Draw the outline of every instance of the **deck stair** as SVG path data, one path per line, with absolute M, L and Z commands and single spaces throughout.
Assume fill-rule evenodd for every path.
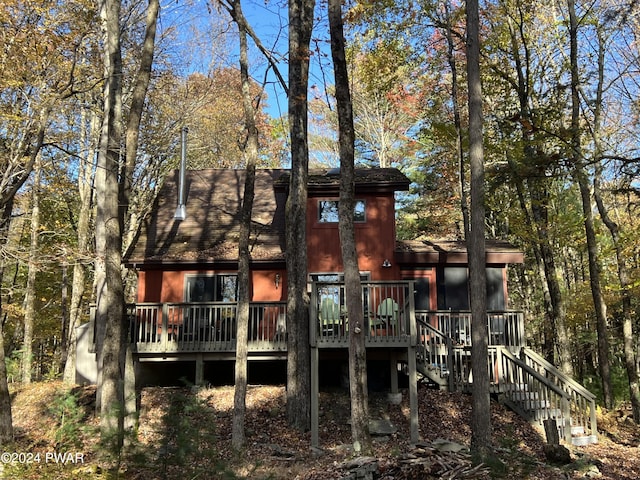
M 491 383 L 490 390 L 505 405 L 534 424 L 541 426 L 546 419 L 555 420 L 561 438 L 566 444 L 583 445 L 597 443 L 597 429 L 595 409 L 595 396 L 528 347 L 515 348 L 490 344 L 488 363 Z M 418 319 L 417 369 L 425 379 L 443 389 L 454 391 L 470 391 L 472 379 L 470 369 L 470 346 L 461 347 L 444 333 L 423 320 Z
M 427 382 L 437 386 L 440 389 L 445 390 L 449 388 L 450 365 L 450 357 L 449 353 L 452 347 L 451 339 L 442 332 L 426 322 L 418 321 L 418 329 L 419 341 L 417 347 L 417 361 L 416 366 L 418 371 Z

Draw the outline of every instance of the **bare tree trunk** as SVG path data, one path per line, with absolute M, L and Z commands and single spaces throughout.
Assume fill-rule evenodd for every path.
M 307 127 L 309 64 L 310 51 L 309 47 L 313 23 L 314 0 L 289 0 L 289 117 L 291 144 L 291 175 L 289 193 L 286 204 L 286 230 L 287 301 L 287 414 L 289 423 L 296 428 L 306 431 L 310 426 L 310 368 L 309 319 L 309 299 L 307 291 L 306 212 L 309 152 L 308 148 Z
M 76 329 L 80 323 L 86 280 L 86 265 L 89 256 L 90 232 L 90 222 L 92 214 L 92 197 L 93 179 L 95 175 L 95 144 L 99 134 L 100 123 L 98 116 L 90 110 L 89 129 L 88 136 L 85 128 L 82 132 L 82 136 L 86 135 L 81 144 L 90 146 L 80 163 L 78 173 L 78 194 L 80 205 L 76 229 L 77 243 L 77 250 L 73 267 L 69 313 L 69 318 L 67 342 L 67 350 L 63 378 L 65 383 L 72 384 L 76 382 Z
M 621 243 L 619 227 L 616 222 L 611 219 L 600 193 L 600 174 L 598 170 L 594 184 L 594 195 L 600 215 L 611 234 L 613 245 L 615 250 L 617 267 L 622 299 L 622 334 L 624 359 L 629 385 L 629 391 L 634 421 L 640 424 L 640 378 L 637 366 L 637 360 L 634 346 L 633 315 L 630 278 Z
M 609 408 L 613 407 L 613 391 L 612 387 L 609 357 L 609 344 L 607 328 L 607 309 L 602 290 L 597 241 L 591 204 L 591 194 L 588 179 L 583 162 L 580 138 L 580 103 L 579 90 L 580 84 L 578 58 L 578 22 L 576 16 L 574 0 L 568 0 L 570 45 L 572 109 L 571 124 L 573 174 L 578 184 L 581 196 L 586 240 L 587 244 L 590 284 L 596 318 L 596 327 L 598 338 L 598 364 L 602 382 L 604 402 L 605 406 Z
M 10 394 L 8 389 L 7 376 L 4 348 L 4 334 L 3 330 L 4 322 L 0 317 L 0 446 L 6 445 L 13 441 L 12 411 Z
M 27 281 L 25 290 L 24 307 L 25 314 L 24 321 L 24 327 L 22 363 L 22 368 L 21 377 L 24 384 L 30 384 L 32 379 L 33 355 L 33 341 L 36 310 L 35 306 L 37 273 L 39 269 L 37 263 L 38 259 L 40 219 L 40 196 L 41 174 L 41 160 L 39 155 L 33 168 L 35 173 L 32 189 L 31 216 L 30 248 L 29 252 Z
M 154 58 L 157 21 L 160 9 L 159 0 L 148 0 L 148 6 L 146 14 L 146 30 L 140 58 L 140 64 L 133 89 L 130 109 L 127 116 L 127 122 L 125 134 L 125 160 L 121 177 L 121 207 L 123 211 L 122 218 L 127 219 L 131 198 L 131 191 L 139 144 L 140 126 L 144 109 L 145 101 L 151 77 L 152 67 Z M 124 231 L 124 247 L 125 251 L 133 240 L 140 224 L 134 216 L 128 224 L 128 228 Z
M 126 337 L 123 284 L 121 270 L 122 252 L 121 221 L 119 205 L 119 168 L 122 133 L 122 106 L 121 102 L 122 82 L 122 68 L 120 38 L 120 0 L 104 0 L 102 11 L 105 31 L 105 58 L 106 72 L 104 92 L 104 115 L 98 155 L 98 166 L 96 178 L 96 201 L 97 205 L 96 230 L 97 258 L 104 264 L 104 278 L 97 296 L 96 323 L 101 324 L 104 335 L 98 357 L 98 368 L 102 371 L 100 389 L 101 440 L 112 447 L 113 453 L 119 453 L 124 438 L 124 368 Z
M 447 58 L 452 75 L 451 80 L 451 96 L 454 121 L 454 125 L 456 133 L 456 151 L 458 158 L 460 201 L 461 210 L 463 222 L 463 232 L 469 231 L 469 215 L 465 168 L 465 164 L 462 137 L 462 127 L 460 111 L 460 107 L 458 99 L 458 72 L 455 57 L 455 45 L 453 37 L 452 27 L 451 8 L 449 2 L 444 2 L 447 45 Z
M 479 19 L 478 0 L 466 0 L 467 46 L 467 68 L 469 92 L 469 156 L 471 176 L 471 231 L 467 232 L 470 279 L 470 298 L 472 318 L 472 347 L 471 356 L 473 380 L 472 389 L 472 432 L 471 449 L 482 458 L 488 455 L 492 448 L 492 431 L 490 411 L 489 380 L 487 364 L 488 354 L 488 331 L 486 312 L 486 271 L 484 187 L 483 122 L 482 105 L 482 94 L 480 70 Z
M 238 300 L 235 375 L 234 407 L 232 427 L 232 445 L 234 449 L 239 450 L 244 446 L 246 440 L 244 427 L 245 421 L 247 381 L 248 328 L 250 311 L 249 304 L 251 297 L 251 280 L 249 244 L 250 240 L 252 211 L 254 198 L 256 165 L 258 158 L 258 132 L 255 121 L 256 111 L 251 96 L 248 57 L 247 33 L 244 28 L 245 23 L 240 0 L 233 0 L 233 14 L 234 20 L 238 26 L 240 37 L 240 67 L 242 86 L 243 105 L 247 135 L 247 141 L 245 150 L 246 168 L 246 173 L 242 206 L 239 242 L 238 281 Z
M 39 119 L 30 122 L 30 130 L 23 135 L 18 135 L 19 139 L 9 144 L 5 157 L 6 163 L 0 179 L 0 244 L 5 245 L 7 241 L 15 197 L 17 193 L 30 176 L 43 145 L 46 128 L 48 121 L 49 111 L 46 107 L 40 113 Z M 4 349 L 3 323 L 5 318 L 2 314 L 2 300 L 0 295 L 0 446 L 12 440 L 13 434 L 11 407 L 11 400 L 8 389 Z M 0 258 L 0 279 L 4 278 L 4 260 Z
M 547 191 L 544 184 L 546 180 L 530 179 L 529 188 L 531 200 L 532 217 L 535 225 L 538 245 L 542 261 L 543 273 L 542 279 L 546 284 L 549 296 L 551 310 L 548 323 L 545 327 L 545 352 L 547 359 L 553 360 L 554 343 L 557 343 L 559 351 L 559 361 L 561 369 L 564 373 L 571 375 L 573 370 L 569 348 L 568 334 L 566 332 L 566 313 L 565 302 L 563 297 L 554 253 L 549 239 L 548 198 Z
M 354 216 L 355 198 L 355 175 L 354 171 L 355 153 L 355 138 L 352 107 L 346 59 L 341 4 L 341 0 L 328 0 L 328 14 L 331 38 L 331 49 L 334 66 L 339 132 L 338 140 L 341 166 L 340 179 L 339 229 L 345 282 L 345 300 L 349 322 L 349 380 L 351 400 L 351 427 L 353 448 L 356 454 L 371 455 L 372 445 L 368 427 L 369 416 L 368 411 L 367 366 L 365 340 L 366 330 L 362 300 L 362 291 L 355 238 Z
M 0 447 L 8 444 L 13 441 L 13 434 L 12 413 L 11 398 L 8 387 L 5 357 L 4 334 L 4 318 L 0 315 Z M 1 213 L 0 222 L 0 238 L 6 239 L 10 221 L 12 203 L 4 205 Z M 5 262 L 4 257 L 0 257 L 0 280 L 4 278 Z M 0 294 L 0 314 L 2 311 L 2 297 Z
M 531 208 L 530 212 L 525 197 L 525 188 L 520 169 L 510 157 L 508 162 L 514 176 L 521 210 L 528 220 L 526 223 L 531 226 L 531 234 L 538 236 L 532 247 L 534 251 L 543 295 L 545 311 L 543 343 L 543 354 L 548 361 L 555 364 L 555 351 L 557 346 L 561 368 L 567 375 L 572 373 L 571 357 L 565 319 L 565 310 L 563 296 L 561 291 L 553 252 L 548 237 L 548 225 L 546 180 L 543 173 L 535 170 L 527 183 Z M 514 85 L 519 104 L 518 116 L 522 134 L 523 143 L 524 165 L 535 166 L 540 163 L 540 155 L 535 146 L 540 143 L 535 137 L 535 130 L 532 126 L 535 119 L 530 110 L 532 87 L 531 83 L 530 50 L 524 27 L 521 22 L 525 15 L 522 1 L 517 1 L 504 8 L 515 8 L 516 12 L 506 14 L 505 19 L 509 27 L 511 51 L 517 79 Z M 538 175 L 543 180 L 537 180 Z

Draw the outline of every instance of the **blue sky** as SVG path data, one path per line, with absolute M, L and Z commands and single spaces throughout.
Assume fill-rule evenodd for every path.
M 205 73 L 226 66 L 237 67 L 237 30 L 234 25 L 230 25 L 229 15 L 223 10 L 212 10 L 206 0 L 190 0 L 178 3 L 172 0 L 162 6 L 160 24 L 160 32 L 176 28 L 176 36 L 164 45 L 179 64 L 184 74 L 195 72 Z M 245 0 L 243 4 L 243 10 L 248 21 L 267 49 L 273 50 L 275 57 L 279 59 L 278 66 L 283 77 L 287 80 L 287 64 L 286 59 L 288 43 L 287 33 L 288 14 L 286 0 Z M 316 13 L 317 23 L 311 47 L 314 52 L 311 62 L 310 86 L 316 91 L 323 91 L 324 85 L 333 83 L 328 40 L 328 28 L 326 20 L 326 4 L 316 4 Z M 269 71 L 267 77 L 268 113 L 273 117 L 279 117 L 287 114 L 287 99 L 273 72 Z M 250 42 L 252 53 L 250 58 L 252 75 L 257 82 L 262 83 L 268 65 L 264 57 Z

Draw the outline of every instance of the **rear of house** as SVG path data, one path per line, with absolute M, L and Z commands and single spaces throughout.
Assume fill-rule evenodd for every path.
M 241 170 L 213 169 L 186 172 L 181 183 L 179 172 L 166 181 L 137 239 L 126 256 L 126 264 L 138 274 L 137 302 L 129 306 L 130 334 L 139 383 L 161 383 L 169 374 L 198 383 L 233 382 L 232 369 L 235 351 L 238 252 L 237 245 L 245 172 Z M 399 371 L 406 371 L 442 388 L 463 389 L 469 386 L 470 321 L 468 293 L 468 257 L 463 240 L 397 240 L 395 218 L 396 194 L 409 189 L 409 180 L 397 169 L 356 169 L 354 220 L 366 325 L 367 358 L 376 366 L 370 377 L 374 383 L 380 371 L 380 383 L 397 392 Z M 286 315 L 287 275 L 285 263 L 285 205 L 288 192 L 289 170 L 257 170 L 250 247 L 251 295 L 249 337 L 249 381 L 261 382 L 270 374 L 283 382 L 286 369 Z M 339 170 L 311 170 L 309 177 L 306 221 L 311 342 L 315 376 L 336 382 L 346 361 L 349 325 L 346 313 L 338 225 Z M 523 263 L 523 254 L 505 242 L 488 240 L 486 257 L 489 340 L 493 350 L 489 360 L 494 391 L 503 395 L 512 380 L 504 376 L 520 359 L 508 359 L 525 347 L 522 313 L 509 310 L 507 271 L 509 264 Z M 176 216 L 179 199 L 184 202 Z

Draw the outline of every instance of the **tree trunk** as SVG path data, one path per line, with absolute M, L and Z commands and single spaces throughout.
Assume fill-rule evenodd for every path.
M 622 336 L 624 361 L 628 379 L 630 399 L 632 408 L 633 418 L 636 423 L 640 423 L 640 376 L 637 366 L 638 359 L 634 347 L 634 338 L 632 296 L 629 271 L 623 249 L 619 226 L 611 217 L 603 199 L 601 190 L 602 172 L 602 163 L 598 161 L 595 168 L 594 183 L 594 198 L 600 215 L 611 236 L 614 249 L 621 294 L 622 312 Z M 600 139 L 603 89 L 605 84 L 605 54 L 607 46 L 600 29 L 598 29 L 598 85 L 594 113 L 594 126 L 592 130 L 593 139 L 596 146 L 596 158 L 599 158 L 601 151 Z
M 470 279 L 470 298 L 472 318 L 472 348 L 471 355 L 473 382 L 472 387 L 472 417 L 471 424 L 472 430 L 471 449 L 482 458 L 488 455 L 491 450 L 492 436 L 490 409 L 489 382 L 487 363 L 488 353 L 488 331 L 486 312 L 486 271 L 484 186 L 482 94 L 480 71 L 479 20 L 478 0 L 466 0 L 467 44 L 467 67 L 469 94 L 469 155 L 471 178 L 470 186 L 471 192 L 471 216 L 470 221 L 471 231 L 467 232 Z
M 610 233 L 615 251 L 618 274 L 618 280 L 620 285 L 622 309 L 622 334 L 624 361 L 628 379 L 630 398 L 634 421 L 640 424 L 640 381 L 634 344 L 633 317 L 631 291 L 628 271 L 624 254 L 621 243 L 619 227 L 611 218 L 600 192 L 600 172 L 598 168 L 594 184 L 594 195 L 600 216 Z
M 0 315 L 0 447 L 7 445 L 13 441 L 13 432 L 12 415 L 11 398 L 8 387 L 7 378 L 7 372 L 5 358 L 4 333 L 4 320 Z M 0 231 L 4 232 L 8 231 L 8 227 L 9 219 L 4 214 L 0 224 Z M 4 266 L 4 259 L 0 259 L 0 278 L 3 278 Z M 0 314 L 2 311 L 2 296 L 0 296 Z
M 30 384 L 32 379 L 33 355 L 33 342 L 36 311 L 35 305 L 36 293 L 36 283 L 38 268 L 37 262 L 39 257 L 38 253 L 39 245 L 40 212 L 41 160 L 39 156 L 34 166 L 35 174 L 32 189 L 31 220 L 30 245 L 28 264 L 27 282 L 25 290 L 24 307 L 25 314 L 24 319 L 24 327 L 22 363 L 22 368 L 21 377 L 24 384 Z
M 469 231 L 469 215 L 465 168 L 465 164 L 462 135 L 462 126 L 458 96 L 458 77 L 455 53 L 455 43 L 453 38 L 451 8 L 449 2 L 444 2 L 447 45 L 447 59 L 451 72 L 451 96 L 452 106 L 456 136 L 455 142 L 456 148 L 456 152 L 458 159 L 460 204 L 463 222 L 463 232 Z
M 309 152 L 308 148 L 307 127 L 309 64 L 310 51 L 309 46 L 313 24 L 314 0 L 289 0 L 289 115 L 291 150 L 291 174 L 289 192 L 286 204 L 286 249 L 287 281 L 287 411 L 289 423 L 296 428 L 306 431 L 310 426 L 310 362 L 309 327 L 309 299 L 307 291 L 306 212 Z
M 30 176 L 43 144 L 46 128 L 48 123 L 49 109 L 43 109 L 40 113 L 39 121 L 33 121 L 32 130 L 21 135 L 21 140 L 17 142 L 17 146 L 5 155 L 7 162 L 2 177 L 0 196 L 0 243 L 3 247 L 7 241 L 15 197 L 17 193 Z M 0 295 L 0 445 L 4 445 L 13 439 L 13 434 L 11 408 L 11 400 L 8 388 L 4 349 L 3 323 L 5 318 L 2 313 L 2 300 Z M 3 278 L 4 268 L 4 260 L 0 258 L 0 278 Z
M 85 128 L 81 131 L 82 138 L 80 144 L 91 145 L 84 158 L 80 160 L 78 172 L 78 196 L 80 204 L 76 229 L 77 243 L 77 250 L 73 267 L 69 313 L 67 344 L 67 350 L 63 378 L 65 383 L 74 384 L 76 380 L 76 329 L 79 325 L 82 317 L 82 307 L 86 281 L 86 265 L 89 261 L 90 223 L 92 212 L 92 195 L 93 179 L 96 173 L 94 161 L 95 155 L 95 144 L 99 134 L 100 123 L 98 116 L 90 110 L 89 129 L 88 136 Z
M 602 382 L 604 402 L 605 406 L 609 408 L 613 407 L 613 391 L 612 387 L 609 357 L 609 344 L 607 328 L 607 309 L 602 290 L 597 241 L 591 205 L 591 195 L 588 179 L 583 162 L 580 138 L 580 101 L 579 90 L 580 84 L 578 58 L 578 22 L 576 16 L 574 0 L 568 0 L 570 47 L 571 77 L 571 107 L 572 111 L 571 120 L 571 133 L 572 161 L 574 168 L 573 175 L 578 184 L 581 196 L 584 219 L 583 219 L 587 244 L 589 270 L 591 291 L 594 304 L 598 342 L 598 364 Z
M 554 343 L 557 343 L 559 351 L 559 362 L 561 370 L 568 375 L 572 374 L 573 368 L 571 362 L 568 335 L 566 331 L 566 310 L 554 254 L 549 237 L 548 200 L 548 193 L 545 185 L 546 179 L 530 179 L 529 186 L 531 201 L 532 216 L 536 228 L 537 240 L 541 256 L 544 275 L 542 280 L 546 283 L 548 290 L 551 310 L 548 325 L 545 326 L 545 352 L 548 359 L 553 360 L 553 351 Z
M 104 278 L 97 296 L 96 323 L 101 325 L 104 335 L 98 355 L 98 367 L 102 374 L 100 380 L 100 410 L 101 440 L 111 446 L 111 453 L 118 453 L 123 444 L 124 430 L 124 370 L 126 335 L 124 295 L 121 269 L 122 251 L 121 222 L 119 204 L 119 162 L 120 158 L 122 109 L 121 99 L 122 87 L 122 68 L 120 38 L 120 0 L 105 0 L 103 13 L 105 32 L 105 59 L 106 73 L 104 91 L 104 116 L 98 154 L 98 166 L 96 178 L 96 201 L 97 205 L 96 232 L 97 257 L 104 264 Z
M 531 208 L 530 214 L 524 196 L 524 185 L 514 161 L 510 158 L 508 161 L 515 177 L 520 206 L 532 229 L 532 234 L 538 235 L 533 247 L 542 288 L 545 310 L 543 353 L 546 359 L 555 364 L 555 348 L 557 344 L 561 369 L 568 374 L 572 373 L 571 356 L 566 328 L 564 300 L 558 279 L 553 251 L 548 238 L 548 199 L 544 172 L 537 168 L 533 171 L 533 176 L 528 183 Z M 527 125 L 533 122 L 533 116 L 530 111 L 532 86 L 530 74 L 531 70 L 530 62 L 529 47 L 522 25 L 514 25 L 515 18 L 522 18 L 522 4 L 516 1 L 517 14 L 505 16 L 509 28 L 511 51 L 514 61 L 517 78 L 516 89 L 519 105 L 519 113 L 523 143 L 524 165 L 537 166 L 541 160 L 537 153 L 534 129 Z M 524 48 L 524 54 L 519 53 Z
M 144 109 L 147 92 L 150 81 L 154 57 L 157 20 L 160 9 L 159 0 L 148 0 L 148 6 L 146 14 L 146 30 L 140 58 L 140 64 L 132 94 L 131 105 L 127 117 L 127 122 L 125 136 L 125 160 L 121 177 L 121 201 L 120 205 L 123 210 L 122 218 L 126 220 L 131 200 L 131 191 L 139 144 L 140 126 Z M 128 223 L 128 228 L 124 231 L 124 247 L 125 251 L 133 240 L 141 223 L 133 220 Z
M 355 230 L 353 217 L 355 204 L 355 176 L 354 172 L 355 138 L 353 116 L 345 50 L 341 4 L 341 0 L 328 0 L 328 13 L 331 41 L 331 49 L 334 67 L 339 133 L 338 139 L 341 167 L 340 176 L 339 229 L 345 284 L 345 300 L 349 325 L 349 380 L 351 400 L 351 427 L 353 448 L 356 454 L 371 455 L 372 445 L 368 427 L 369 416 L 368 411 L 367 370 L 365 339 L 367 326 L 365 322 L 362 299 L 362 291 L 355 238 Z
M 13 441 L 12 411 L 11 404 L 11 398 L 8 387 L 4 345 L 4 321 L 0 318 L 0 447 L 4 446 Z
M 234 449 L 239 450 L 244 446 L 246 440 L 244 427 L 246 407 L 247 376 L 248 331 L 251 295 L 251 281 L 249 245 L 250 241 L 252 212 L 254 197 L 255 178 L 256 166 L 258 158 L 258 132 L 255 120 L 256 113 L 251 96 L 248 57 L 248 50 L 247 33 L 244 28 L 245 23 L 240 0 L 233 0 L 233 18 L 238 26 L 240 38 L 240 67 L 242 86 L 243 105 L 247 138 L 245 151 L 246 167 L 246 173 L 242 206 L 239 242 L 237 330 L 235 374 L 234 408 L 232 427 L 232 445 Z

